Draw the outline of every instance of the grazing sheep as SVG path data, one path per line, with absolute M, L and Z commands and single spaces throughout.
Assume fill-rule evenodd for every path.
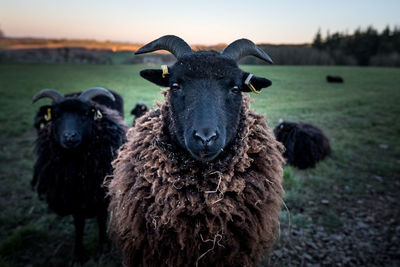
M 144 115 L 149 109 L 149 108 L 146 104 L 142 102 L 138 102 L 135 107 L 131 110 L 131 115 L 134 115 L 135 117 L 133 121 L 133 127 L 135 124 L 136 119 Z
M 95 97 L 91 100 L 110 109 L 112 109 L 118 111 L 118 112 L 122 118 L 124 117 L 123 104 L 123 100 L 121 96 L 117 93 L 111 90 L 109 90 L 113 95 L 115 99 L 115 101 L 112 100 L 106 96 L 102 95 L 99 95 Z M 51 106 L 47 105 L 43 105 L 45 106 L 40 107 L 39 111 L 36 114 L 34 118 L 34 128 L 36 129 L 37 133 L 42 129 L 47 122 L 47 121 L 44 116 L 47 116 L 48 111 Z M 77 97 L 83 92 L 76 92 L 72 93 L 69 93 L 64 95 L 64 97 Z
M 283 156 L 287 159 L 287 163 L 300 169 L 313 168 L 317 162 L 323 159 L 331 153 L 331 150 L 329 140 L 320 129 L 310 124 L 302 122 L 286 122 L 282 121 L 279 125 L 275 127 L 274 132 L 276 139 L 284 145 L 286 149 Z
M 343 83 L 344 81 L 342 77 L 338 76 L 333 76 L 327 75 L 326 78 L 327 82 L 332 83 Z
M 269 80 L 244 72 L 235 63 L 244 56 L 253 55 L 271 63 L 269 56 L 247 39 L 236 40 L 221 53 L 213 51 L 194 51 L 181 39 L 175 36 L 164 36 L 141 48 L 136 54 L 163 49 L 172 52 L 178 60 L 173 66 L 162 70 L 151 69 L 141 71 L 141 76 L 155 84 L 169 88 L 165 93 L 165 103 L 145 114 L 137 125 L 128 132 L 128 142 L 121 147 L 118 157 L 113 163 L 114 171 L 112 180 L 106 183 L 109 189 L 110 201 L 110 229 L 112 237 L 121 251 L 125 266 L 255 266 L 270 250 L 279 233 L 278 214 L 283 193 L 282 185 L 283 146 L 274 139 L 263 117 L 249 109 L 249 97 L 242 92 L 258 92 L 272 84 Z
M 117 112 L 90 100 L 101 95 L 113 100 L 114 96 L 108 91 L 102 88 L 93 88 L 85 91 L 78 97 L 65 97 L 55 90 L 47 89 L 42 90 L 33 97 L 33 102 L 45 97 L 51 98 L 54 104 L 45 106 L 45 123 L 39 132 L 35 145 L 35 150 L 37 157 L 34 167 L 34 172 L 31 184 L 37 187 L 37 191 L 40 197 L 46 201 L 50 210 L 61 216 L 73 215 L 75 227 L 75 250 L 74 254 L 75 260 L 82 261 L 83 251 L 82 241 L 85 222 L 85 218 L 98 217 L 100 250 L 106 238 L 106 223 L 108 199 L 106 199 L 105 191 L 102 185 L 104 177 L 112 173 L 111 162 L 116 155 L 117 150 L 125 140 L 126 127 L 121 117 Z

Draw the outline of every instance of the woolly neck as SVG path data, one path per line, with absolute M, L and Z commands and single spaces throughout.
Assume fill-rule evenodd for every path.
M 205 163 L 194 159 L 188 152 L 177 144 L 176 137 L 172 136 L 171 133 L 174 126 L 171 120 L 169 97 L 169 91 L 164 91 L 165 103 L 157 103 L 158 108 L 151 111 L 137 122 L 137 127 L 131 128 L 128 134 L 128 139 L 133 139 L 137 142 L 141 142 L 141 146 L 145 151 L 147 146 L 151 146 L 153 151 L 142 158 L 147 160 L 146 167 L 154 166 L 163 181 L 171 183 L 178 188 L 185 185 L 191 185 L 199 187 L 199 182 L 209 185 L 198 189 L 205 192 L 217 191 L 222 195 L 232 187 L 227 184 L 231 182 L 236 173 L 242 173 L 252 170 L 259 171 L 259 165 L 268 165 L 272 164 L 263 162 L 269 159 L 259 155 L 268 152 L 272 152 L 273 156 L 283 164 L 283 160 L 280 154 L 283 149 L 283 147 L 271 134 L 263 116 L 258 114 L 250 109 L 250 97 L 247 95 L 243 95 L 241 108 L 239 125 L 236 137 L 228 144 L 216 159 L 210 162 Z M 240 192 L 243 188 L 237 188 L 232 191 Z

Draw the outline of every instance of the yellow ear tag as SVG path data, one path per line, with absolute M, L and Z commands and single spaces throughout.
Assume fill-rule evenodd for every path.
M 161 65 L 162 73 L 162 78 L 166 78 L 166 74 L 167 76 L 169 74 L 168 70 L 168 66 L 166 65 Z
M 248 86 L 253 93 L 256 94 L 260 94 L 260 92 L 256 90 L 254 86 L 250 83 L 249 82 Z
M 51 119 L 51 108 L 48 108 L 47 110 L 47 114 L 44 115 L 44 119 L 47 121 L 50 121 Z
M 96 118 L 99 119 L 101 119 L 103 116 L 101 112 L 99 111 L 101 110 L 97 110 L 96 114 Z
M 244 83 L 247 85 L 254 94 L 259 94 L 260 92 L 256 90 L 254 86 L 252 85 L 250 81 L 253 76 L 254 76 L 253 74 L 249 74 Z

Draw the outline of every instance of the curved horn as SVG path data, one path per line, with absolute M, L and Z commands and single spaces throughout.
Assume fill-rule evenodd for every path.
M 237 61 L 246 56 L 251 55 L 255 56 L 269 63 L 273 64 L 273 62 L 270 56 L 261 49 L 258 47 L 251 41 L 247 39 L 240 39 L 233 42 L 229 45 L 223 50 L 222 55 L 226 56 L 234 60 L 235 61 Z
M 92 88 L 88 89 L 81 93 L 78 99 L 82 101 L 86 101 L 90 100 L 95 97 L 101 95 L 105 96 L 109 98 L 113 101 L 115 101 L 115 97 L 114 96 L 109 90 L 99 87 L 94 87 L 96 88 Z
M 58 90 L 50 89 L 44 89 L 36 93 L 32 99 L 32 103 L 34 103 L 38 100 L 42 98 L 47 97 L 53 100 L 53 104 L 61 101 L 64 100 L 64 96 L 57 91 Z
M 159 38 L 149 43 L 142 47 L 137 51 L 136 50 L 135 54 L 141 54 L 150 52 L 158 50 L 166 50 L 170 52 L 177 58 L 179 58 L 186 54 L 189 54 L 193 52 L 189 45 L 182 39 L 176 36 L 172 35 L 166 35 L 164 36 Z

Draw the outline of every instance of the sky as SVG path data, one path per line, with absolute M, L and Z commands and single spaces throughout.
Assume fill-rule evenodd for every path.
M 339 31 L 352 33 L 358 27 L 365 28 L 370 25 L 379 30 L 387 26 L 400 26 L 400 0 L 304 0 L 300 1 L 278 0 L 205 0 L 201 1 L 179 0 L 158 1 L 150 0 L 70 0 L 66 1 L 48 0 L 0 0 L 0 28 L 6 36 L 108 40 L 141 43 L 149 42 L 165 34 L 173 34 L 181 37 L 190 44 L 209 44 L 227 43 L 240 38 L 247 38 L 257 43 L 288 44 L 311 43 L 319 28 L 324 36 L 327 31 L 334 32 Z

